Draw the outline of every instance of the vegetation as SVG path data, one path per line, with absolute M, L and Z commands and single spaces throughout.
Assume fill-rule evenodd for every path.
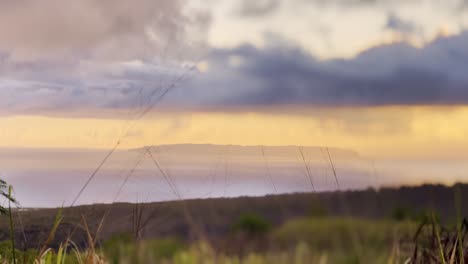
M 271 229 L 271 224 L 264 218 L 256 214 L 250 213 L 251 214 L 246 214 L 240 217 L 240 219 L 235 223 L 233 227 L 234 231 L 242 232 L 243 233 L 250 236 L 255 236 L 262 235 L 269 231 L 270 227 Z
M 237 254 L 230 254 L 207 242 L 197 241 L 187 244 L 175 238 L 151 239 L 137 241 L 131 234 L 122 234 L 106 241 L 94 251 L 91 246 L 81 251 L 71 242 L 62 245 L 57 249 L 49 248 L 43 252 L 32 250 L 24 252 L 15 250 L 20 263 L 166 263 L 170 264 L 213 263 L 270 263 L 274 264 L 291 263 L 449 263 L 457 263 L 457 242 L 456 230 L 451 232 L 442 228 L 435 222 L 425 223 L 421 225 L 412 221 L 399 222 L 391 220 L 372 220 L 349 218 L 324 217 L 319 219 L 309 218 L 296 219 L 289 221 L 277 228 L 268 230 L 261 237 L 256 233 L 243 242 L 247 244 L 253 241 L 260 241 L 264 243 L 263 247 Z M 11 243 L 3 242 L 0 246 L 0 253 L 3 261 L 12 262 Z M 430 237 L 432 227 L 440 231 L 437 236 Z M 465 235 L 466 226 L 463 232 L 464 249 L 467 249 Z M 417 241 L 413 243 L 413 238 L 416 233 Z M 258 219 L 250 216 L 242 219 Z M 447 262 L 442 262 L 442 257 Z
M 346 196 L 348 217 L 332 205 L 339 200 L 333 193 L 317 195 L 301 194 L 259 198 L 216 199 L 138 205 L 122 204 L 55 209 L 18 211 L 5 208 L 5 215 L 0 222 L 0 227 L 9 231 L 0 244 L 0 263 L 156 263 L 179 264 L 206 263 L 266 263 L 270 264 L 325 263 L 465 263 L 468 252 L 468 223 L 462 220 L 463 210 L 459 208 L 455 217 L 440 215 L 441 209 L 436 206 L 411 207 L 411 200 L 402 207 L 398 201 L 381 208 L 387 211 L 376 216 L 369 214 L 371 203 L 367 200 L 361 201 L 359 208 L 352 202 L 373 195 L 376 201 L 385 197 L 390 200 L 389 189 L 380 194 L 372 190 L 338 194 L 342 197 Z M 9 187 L 8 195 L 10 204 L 16 204 Z M 35 244 L 22 243 L 25 237 L 31 237 Z M 289 209 L 280 214 L 278 207 Z M 397 196 L 402 196 L 402 191 L 394 191 Z M 428 186 L 424 187 L 434 193 L 434 188 Z M 437 186 L 436 193 L 444 193 Z M 459 200 L 463 192 L 459 190 Z
M 7 182 L 1 179 L 0 180 L 0 198 L 4 198 L 2 199 L 7 202 L 8 206 L 12 204 L 10 203 L 17 204 L 17 202 L 12 195 L 12 188 L 11 186 L 7 184 Z M 9 208 L 5 208 L 4 206 L 0 205 L 0 215 L 8 215 L 9 211 Z

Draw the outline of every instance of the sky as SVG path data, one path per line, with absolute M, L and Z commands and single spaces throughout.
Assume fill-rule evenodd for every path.
M 203 143 L 249 145 L 292 145 L 327 146 L 351 149 L 370 157 L 444 159 L 454 159 L 467 154 L 468 112 L 468 2 L 464 0 L 437 1 L 433 0 L 262 0 L 254 1 L 224 0 L 220 1 L 182 0 L 86 0 L 69 3 L 57 0 L 0 1 L 0 148 L 87 148 L 109 149 L 119 140 L 121 148 L 135 148 L 147 145 L 186 143 Z
M 332 190 L 336 188 L 324 150 L 329 147 L 343 188 L 430 183 L 450 184 L 468 179 L 468 73 L 468 0 L 91 0 L 71 1 L 51 0 L 22 0 L 18 1 L 0 1 L 0 177 L 12 184 L 23 206 L 58 206 L 72 203 L 84 184 L 92 179 L 77 203 L 112 202 L 123 179 L 134 172 L 119 200 L 132 201 L 136 199 L 163 200 L 176 199 L 155 171 L 154 162 L 137 154 L 142 147 L 163 145 L 170 149 L 172 143 L 178 151 L 154 153 L 166 173 L 171 175 L 185 198 L 248 195 L 261 195 L 274 192 L 311 191 L 311 182 L 319 190 Z M 103 165 L 94 179 L 93 171 L 114 146 L 118 148 Z M 56 191 L 51 194 L 41 191 L 52 186 Z M 284 146 L 281 156 L 275 146 Z M 337 153 L 349 153 L 341 159 Z
M 143 149 L 125 150 L 117 150 L 100 170 L 77 200 L 78 204 L 109 203 L 116 201 L 151 201 L 174 200 L 180 198 L 196 198 L 254 196 L 269 194 L 335 190 L 336 186 L 327 161 L 323 155 L 325 150 L 321 148 L 288 146 L 284 147 L 215 145 L 192 145 L 182 144 L 149 147 L 152 155 L 171 181 L 171 186 L 159 172 L 151 158 L 141 158 Z M 70 205 L 100 160 L 106 154 L 106 150 L 34 149 L 0 149 L 0 167 L 2 167 L 2 177 L 14 186 L 15 195 L 23 207 L 47 207 L 65 205 Z M 356 157 L 356 153 L 345 149 L 329 149 L 336 165 L 336 170 L 340 175 L 340 184 L 347 188 L 360 189 L 388 182 L 383 179 L 374 179 L 370 173 L 368 164 Z M 312 175 L 307 175 L 300 153 L 304 155 Z M 54 192 L 43 192 L 50 189 Z M 431 180 L 438 179 L 432 176 Z

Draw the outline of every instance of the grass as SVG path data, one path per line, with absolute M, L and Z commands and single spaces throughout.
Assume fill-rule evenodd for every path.
M 38 219 L 46 224 L 48 234 L 32 249 L 19 250 L 13 242 L 21 242 L 20 237 L 0 243 L 0 263 L 165 263 L 170 264 L 213 263 L 266 263 L 271 264 L 324 263 L 463 263 L 468 247 L 466 236 L 468 224 L 461 218 L 461 209 L 457 217 L 448 228 L 442 226 L 439 214 L 426 209 L 396 206 L 382 217 L 376 218 L 361 216 L 344 216 L 329 209 L 321 200 L 306 196 L 288 203 L 289 195 L 265 198 L 224 200 L 187 201 L 180 207 L 181 203 L 160 204 L 156 207 L 150 204 L 128 205 L 128 212 L 121 206 L 114 206 L 111 213 L 106 206 L 92 206 L 88 213 L 84 207 L 41 211 L 18 212 L 17 216 L 22 215 L 29 226 Z M 295 207 L 306 197 L 308 201 L 301 207 L 302 215 L 293 214 L 278 220 L 277 198 L 283 198 L 282 203 L 287 210 Z M 78 230 L 84 232 L 85 241 L 72 241 L 72 235 L 64 236 L 62 228 L 77 227 L 79 221 Z M 157 216 L 165 212 L 164 222 L 175 222 L 174 229 L 161 225 L 164 234 L 148 236 L 155 224 L 159 227 L 162 222 Z M 128 223 L 127 233 L 112 231 L 113 236 L 109 237 L 105 227 L 115 225 L 118 221 Z M 198 233 L 194 231 L 185 238 L 172 231 L 182 228 L 182 232 L 189 232 L 193 225 L 205 232 L 203 236 L 191 236 Z M 371 193 L 363 192 L 350 195 L 342 193 L 348 202 L 355 198 L 363 207 L 366 202 L 362 195 Z M 8 209 L 10 218 L 6 217 L 1 227 L 13 230 L 14 214 Z M 192 216 L 183 228 L 174 221 L 183 218 L 188 213 Z M 265 205 L 258 205 L 269 198 L 268 210 L 262 209 Z M 216 211 L 227 216 L 216 219 Z M 44 212 L 53 213 L 55 217 L 45 217 Z M 103 224 L 102 217 L 103 211 L 108 220 Z M 246 201 L 238 206 L 245 211 L 238 210 L 237 201 Z M 12 238 L 19 232 L 12 232 Z M 24 226 L 16 224 L 16 229 Z
M 248 249 L 235 254 L 230 253 L 221 246 L 202 241 L 186 243 L 175 238 L 148 239 L 138 240 L 131 233 L 118 235 L 104 242 L 96 248 L 90 247 L 81 250 L 70 241 L 66 241 L 57 249 L 47 248 L 39 251 L 31 250 L 25 252 L 18 250 L 13 251 L 10 242 L 6 241 L 0 244 L 0 263 L 15 263 L 12 252 L 17 255 L 17 263 L 139 263 L 193 264 L 198 263 L 248 263 L 282 264 L 313 263 L 460 263 L 456 253 L 458 237 L 456 230 L 451 233 L 444 230 L 438 225 L 435 234 L 436 242 L 435 247 L 431 247 L 431 236 L 420 235 L 417 244 L 413 243 L 413 237 L 418 231 L 420 224 L 412 221 L 375 220 L 334 217 L 303 218 L 291 220 L 276 228 L 264 228 L 267 224 L 257 216 L 242 216 L 226 239 Z M 350 227 L 357 233 L 363 252 L 357 252 L 352 244 L 349 232 Z M 435 225 L 432 221 L 429 226 L 425 226 L 418 232 L 427 234 Z M 437 257 L 430 262 L 424 252 L 433 252 Z M 419 249 L 415 262 L 407 262 L 414 257 L 415 248 Z M 449 241 L 454 241 L 452 245 L 448 245 Z
M 89 248 L 81 251 L 70 242 L 62 245 L 56 250 L 49 248 L 39 252 L 17 252 L 21 259 L 34 260 L 39 263 L 162 263 L 175 264 L 208 263 L 266 263 L 270 264 L 313 263 L 371 263 L 388 263 L 389 259 L 393 257 L 396 263 L 403 263 L 411 254 L 402 254 L 398 257 L 392 256 L 392 244 L 399 243 L 414 233 L 418 226 L 415 222 L 377 221 L 361 219 L 328 217 L 295 219 L 287 222 L 278 228 L 265 228 L 268 224 L 258 216 L 248 215 L 240 218 L 227 238 L 235 241 L 229 241 L 239 243 L 250 249 L 237 254 L 230 254 L 214 245 L 202 241 L 198 241 L 188 244 L 173 238 L 138 240 L 130 233 L 117 236 L 105 242 L 97 249 Z M 355 252 L 353 247 L 349 243 L 350 239 L 347 230 L 350 226 L 360 234 L 360 242 L 366 250 L 362 252 Z M 10 247 L 0 248 L 3 260 L 11 261 Z M 23 254 L 30 254 L 26 259 Z M 247 234 L 240 236 L 236 236 L 240 233 Z M 251 245 L 257 243 L 255 247 Z
M 331 263 L 341 262 L 346 259 L 358 261 L 360 263 L 365 263 L 364 260 L 373 260 L 373 263 L 385 263 L 391 258 L 396 259 L 392 254 L 392 247 L 396 244 L 401 247 L 404 242 L 411 238 L 417 228 L 417 224 L 413 222 L 399 222 L 388 220 L 379 221 L 351 218 L 334 218 L 324 217 L 322 218 L 313 218 L 293 220 L 287 223 L 275 232 L 275 244 L 281 246 L 298 244 L 302 242 L 306 244 L 317 253 L 322 252 L 328 252 Z M 397 259 L 401 261 L 410 257 L 410 252 L 405 252 Z M 359 243 L 358 247 L 352 243 Z M 356 240 L 355 233 L 357 236 L 357 242 Z

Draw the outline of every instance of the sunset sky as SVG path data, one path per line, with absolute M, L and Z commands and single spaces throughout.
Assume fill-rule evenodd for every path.
M 468 2 L 463 0 L 438 1 L 434 0 L 287 0 L 228 0 L 218 1 L 142 0 L 133 1 L 85 0 L 71 3 L 57 0 L 1 1 L 0 9 L 0 147 L 17 148 L 110 148 L 121 138 L 121 148 L 133 148 L 149 145 L 180 143 L 203 143 L 253 145 L 301 145 L 349 148 L 371 157 L 453 158 L 468 154 L 468 144 Z

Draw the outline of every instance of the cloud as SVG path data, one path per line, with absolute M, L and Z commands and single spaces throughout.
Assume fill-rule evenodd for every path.
M 385 26 L 386 28 L 396 32 L 399 32 L 405 35 L 410 35 L 418 32 L 418 27 L 413 23 L 409 21 L 403 19 L 393 13 L 390 13 L 387 18 L 387 22 Z
M 24 0 L 11 2 L 0 1 L 0 103 L 0 115 L 23 113 L 68 115 L 72 113 L 80 115 L 86 112 L 126 109 L 125 111 L 147 101 L 149 93 L 155 94 L 155 86 L 163 86 L 180 71 L 184 69 L 182 64 L 199 58 L 204 51 L 206 34 L 210 23 L 210 13 L 203 9 L 190 6 L 185 0 L 138 0 L 130 2 L 125 0 L 86 0 L 69 3 L 57 0 Z
M 252 17 L 263 16 L 268 15 L 275 11 L 279 8 L 281 4 L 281 0 L 260 0 L 256 1 L 246 0 L 241 1 L 241 2 L 237 12 L 240 16 L 247 17 Z
M 170 95 L 168 99 L 174 103 L 193 104 L 201 107 L 225 109 L 227 107 L 252 109 L 253 108 L 277 106 L 361 106 L 404 105 L 444 105 L 468 103 L 468 76 L 463 72 L 468 62 L 468 31 L 456 36 L 437 39 L 421 49 L 402 43 L 379 46 L 368 50 L 351 59 L 321 61 L 298 48 L 287 46 L 271 46 L 263 49 L 247 45 L 231 50 L 216 50 L 209 64 L 211 70 L 194 80 L 190 89 L 181 90 Z M 238 62 L 232 65 L 233 58 Z
M 157 105 L 159 110 L 176 111 L 227 111 L 234 110 L 259 111 L 263 109 L 284 109 L 289 106 L 300 107 L 329 107 L 342 106 L 351 107 L 397 105 L 441 105 L 468 104 L 468 77 L 465 72 L 468 61 L 468 30 L 458 35 L 449 37 L 440 37 L 419 49 L 403 42 L 373 47 L 350 59 L 321 60 L 288 41 L 272 41 L 265 47 L 243 45 L 233 48 L 214 48 L 204 62 L 204 72 L 191 71 L 189 65 L 161 63 L 158 59 L 136 59 L 122 62 L 91 60 L 69 60 L 39 59 L 32 61 L 17 61 L 9 55 L 0 56 L 0 108 L 3 115 L 20 113 L 49 115 L 110 116 L 128 117 L 135 116 L 154 104 L 167 87 L 177 84 Z
M 189 25 L 198 25 L 198 22 L 208 21 L 199 14 L 185 14 L 185 0 L 138 0 L 130 2 L 125 0 L 88 0 L 69 2 L 57 0 L 23 0 L 21 1 L 0 1 L 0 50 L 18 60 L 35 60 L 39 58 L 69 58 L 118 60 L 154 57 L 163 53 L 175 53 L 181 50 L 173 50 L 168 43 L 185 43 L 190 31 Z
M 349 9 L 350 8 L 358 8 L 375 7 L 390 10 L 395 7 L 418 5 L 416 6 L 422 6 L 425 4 L 436 5 L 440 5 L 448 7 L 456 13 L 465 11 L 468 6 L 468 0 L 460 0 L 446 1 L 442 2 L 438 0 L 278 0 L 278 5 L 285 4 L 291 4 L 291 6 L 295 6 L 297 8 L 303 8 L 312 5 L 318 7 L 328 7 Z
M 411 4 L 416 3 L 420 3 L 424 1 L 429 2 L 435 2 L 433 3 L 439 2 L 436 0 L 295 0 L 305 4 L 328 5 L 337 5 L 345 7 L 351 7 L 355 6 L 356 7 L 372 5 L 398 5 L 404 3 L 409 3 Z M 466 0 L 454 0 L 457 2 L 466 2 Z

